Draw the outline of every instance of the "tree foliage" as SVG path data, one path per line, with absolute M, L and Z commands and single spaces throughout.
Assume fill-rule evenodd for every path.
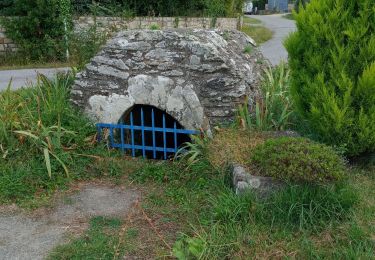
M 12 14 L 12 16 L 4 17 L 2 23 L 6 30 L 7 36 L 14 40 L 20 49 L 20 52 L 27 58 L 34 60 L 60 60 L 64 59 L 65 51 L 67 47 L 66 36 L 70 29 L 72 24 L 70 15 L 71 11 L 70 0 L 14 0 L 12 5 L 8 8 L 8 14 Z
M 234 16 L 242 12 L 244 0 L 188 0 L 190 1 L 182 0 L 104 0 L 100 1 L 84 0 L 77 0 L 72 2 L 76 13 L 77 14 L 90 14 L 91 10 L 90 6 L 94 3 L 101 5 L 101 15 L 117 15 L 122 13 L 125 11 L 129 11 L 138 16 L 201 16 L 205 15 L 216 16 Z
M 325 143 L 346 149 L 346 154 L 352 156 L 375 151 L 375 2 L 371 0 L 312 0 L 305 9 L 301 8 L 300 13 L 296 15 L 297 31 L 288 38 L 285 44 L 289 54 L 289 62 L 292 73 L 292 93 L 300 116 L 307 121 L 309 127 L 317 137 Z

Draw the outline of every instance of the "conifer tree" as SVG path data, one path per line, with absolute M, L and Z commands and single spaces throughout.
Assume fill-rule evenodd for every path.
M 289 53 L 289 62 L 292 73 L 292 95 L 296 104 L 299 115 L 305 119 L 310 130 L 323 142 L 345 149 L 348 156 L 355 156 L 363 153 L 375 151 L 375 0 L 313 0 L 296 15 L 297 31 L 286 40 L 285 45 Z

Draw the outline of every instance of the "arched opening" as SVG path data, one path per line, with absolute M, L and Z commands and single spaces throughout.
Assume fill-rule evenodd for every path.
M 120 120 L 120 124 L 131 126 L 135 126 L 136 130 L 127 129 L 123 129 L 123 137 L 125 142 L 134 144 L 136 146 L 148 147 L 149 150 L 138 149 L 135 151 L 127 151 L 131 154 L 132 153 L 136 156 L 140 156 L 145 155 L 146 158 L 153 159 L 161 159 L 170 158 L 175 155 L 175 150 L 179 148 L 186 142 L 190 142 L 191 140 L 190 136 L 185 133 L 178 133 L 178 130 L 183 130 L 184 128 L 177 120 L 167 113 L 153 106 L 147 105 L 134 105 L 133 107 L 124 113 Z M 121 138 L 120 136 L 121 132 L 117 134 L 117 138 Z M 142 131 L 140 127 L 143 126 L 146 130 Z M 167 152 L 161 149 L 167 147 Z M 159 131 L 162 129 L 168 129 L 165 131 Z

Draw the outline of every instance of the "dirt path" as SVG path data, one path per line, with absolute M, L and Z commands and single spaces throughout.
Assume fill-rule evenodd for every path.
M 83 184 L 76 193 L 61 199 L 53 209 L 40 209 L 28 214 L 16 208 L 11 209 L 7 208 L 0 211 L 0 260 L 25 259 L 44 259 L 53 248 L 57 245 L 66 242 L 66 234 L 80 234 L 87 228 L 87 224 L 90 218 L 94 216 L 121 217 L 125 216 L 129 211 L 134 203 L 140 198 L 139 192 L 122 188 L 99 184 Z

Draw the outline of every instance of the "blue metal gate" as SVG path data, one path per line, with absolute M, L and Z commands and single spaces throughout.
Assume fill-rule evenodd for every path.
M 174 121 L 174 128 L 166 128 L 166 116 L 164 111 L 162 115 L 162 127 L 157 127 L 155 123 L 155 116 L 154 109 L 151 110 L 151 126 L 145 125 L 143 108 L 141 108 L 140 119 L 141 125 L 134 125 L 133 111 L 130 112 L 130 124 L 109 124 L 101 123 L 97 124 L 98 140 L 100 142 L 102 138 L 104 129 L 108 129 L 108 140 L 110 148 L 119 148 L 124 152 L 131 151 L 131 156 L 136 157 L 136 151 L 142 151 L 142 155 L 145 159 L 147 150 L 148 151 L 152 152 L 152 156 L 155 160 L 157 157 L 157 152 L 162 152 L 164 160 L 168 158 L 167 153 L 177 153 L 178 149 L 178 141 L 179 135 L 195 135 L 200 133 L 201 131 L 180 129 L 177 128 L 177 121 Z M 145 144 L 145 133 L 152 133 L 152 146 Z M 173 147 L 168 147 L 167 142 L 167 133 L 173 133 Z M 162 132 L 163 146 L 158 146 L 156 140 L 156 134 Z M 141 144 L 136 144 L 135 139 L 135 131 L 141 131 Z M 125 140 L 125 133 L 126 131 L 130 132 L 130 136 L 129 141 Z M 117 139 L 116 135 L 117 132 Z

